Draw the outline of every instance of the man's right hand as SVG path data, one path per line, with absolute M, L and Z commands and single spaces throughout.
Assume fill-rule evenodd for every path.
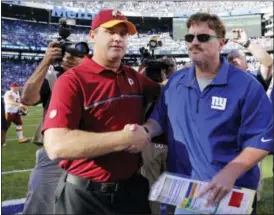
M 59 43 L 55 41 L 51 41 L 53 42 L 49 43 L 47 50 L 46 50 L 44 58 L 43 57 L 43 62 L 48 65 L 53 64 L 55 60 L 63 58 L 62 57 L 62 52 L 61 48 L 57 47 Z
M 133 125 L 126 124 L 123 130 L 125 132 L 126 132 L 128 140 L 128 148 L 125 150 L 131 153 L 138 153 L 142 151 L 144 149 L 145 145 L 150 143 L 151 139 L 150 135 L 148 134 L 142 126 L 135 124 L 131 124 Z

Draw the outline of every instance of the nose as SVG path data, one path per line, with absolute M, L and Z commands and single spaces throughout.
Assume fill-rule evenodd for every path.
M 113 36 L 114 41 L 122 41 L 123 39 L 123 38 L 119 33 L 115 33 Z
M 199 40 L 198 40 L 197 36 L 195 36 L 192 42 L 192 44 L 200 44 Z
M 238 64 L 238 60 L 239 59 L 235 58 L 233 59 L 232 60 L 233 65 L 234 64 Z

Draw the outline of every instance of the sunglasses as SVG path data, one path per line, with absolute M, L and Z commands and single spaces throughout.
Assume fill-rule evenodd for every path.
M 185 34 L 185 41 L 190 42 L 192 42 L 196 36 L 198 40 L 198 41 L 204 43 L 204 42 L 208 42 L 210 39 L 214 38 L 218 38 L 217 36 L 213 36 L 208 34 L 199 34 L 195 35 L 191 34 L 187 34 L 186 36 Z

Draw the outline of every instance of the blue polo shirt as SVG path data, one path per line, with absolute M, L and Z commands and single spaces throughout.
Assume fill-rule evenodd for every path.
M 235 158 L 247 147 L 252 147 L 268 151 L 273 152 L 273 138 L 272 134 L 273 126 L 272 107 L 270 101 L 261 85 L 252 77 L 238 68 L 230 64 L 221 56 L 221 66 L 217 75 L 209 86 L 208 86 L 201 92 L 195 76 L 195 67 L 180 70 L 172 75 L 164 88 L 161 96 L 150 117 L 158 122 L 164 131 L 168 128 L 168 135 L 173 134 L 174 141 L 169 139 L 172 148 L 177 147 L 181 148 L 180 144 L 184 145 L 187 151 L 189 160 L 192 167 L 191 174 L 191 178 L 205 181 L 209 181 L 226 165 Z M 236 185 L 252 189 L 256 189 L 258 184 L 260 173 L 257 165 L 236 180 Z M 184 163 L 185 156 L 174 153 L 172 159 L 177 159 Z

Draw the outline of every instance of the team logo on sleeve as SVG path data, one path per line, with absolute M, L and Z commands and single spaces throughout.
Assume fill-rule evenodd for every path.
M 131 86 L 135 83 L 134 82 L 131 78 L 128 78 L 128 81 Z
M 224 110 L 226 109 L 227 99 L 228 98 L 217 97 L 213 96 L 212 98 L 211 109 Z
M 261 142 L 269 142 L 273 140 L 273 139 L 270 138 L 268 139 L 264 137 L 262 137 L 261 140 Z
M 50 119 L 53 119 L 57 114 L 57 110 L 55 109 L 53 110 L 51 110 L 49 116 Z

